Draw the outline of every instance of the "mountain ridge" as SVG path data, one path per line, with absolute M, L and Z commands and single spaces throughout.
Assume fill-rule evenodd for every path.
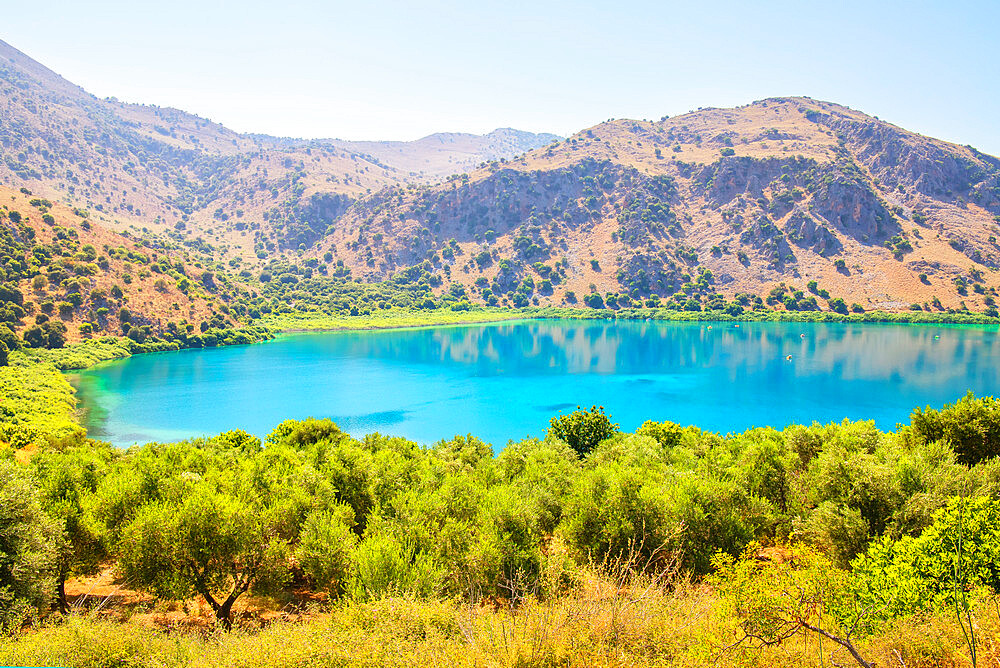
M 450 197 L 448 185 L 403 195 L 403 207 L 369 206 L 347 212 L 330 238 L 330 246 L 354 255 L 345 264 L 371 266 L 376 254 L 357 256 L 355 238 L 377 227 L 375 234 L 395 242 L 405 236 L 416 254 L 391 242 L 367 276 L 374 279 L 393 270 L 393 249 L 403 254 L 402 266 L 441 250 L 441 243 L 420 245 L 407 229 L 428 229 L 427 224 L 451 225 L 446 235 L 456 239 L 463 254 L 478 257 L 493 244 L 453 235 L 459 218 L 475 215 L 468 209 L 451 217 L 410 216 L 412 210 L 439 211 L 473 199 L 486 219 L 479 231 L 494 231 L 499 247 L 488 262 L 511 258 L 504 272 L 485 272 L 465 261 L 457 275 L 466 285 L 486 276 L 493 294 L 531 275 L 534 262 L 550 264 L 569 256 L 575 265 L 563 282 L 575 293 L 605 293 L 625 286 L 633 299 L 680 291 L 699 267 L 709 269 L 719 280 L 712 282 L 729 298 L 741 290 L 761 295 L 780 283 L 827 281 L 845 298 L 868 308 L 908 308 L 914 303 L 941 301 L 943 307 L 960 307 L 966 296 L 953 282 L 978 283 L 982 275 L 995 290 L 994 272 L 1000 259 L 995 240 L 1000 201 L 998 160 L 977 151 L 909 132 L 840 105 L 804 98 L 772 98 L 734 109 L 706 109 L 659 122 L 611 120 L 571 136 L 565 142 L 529 153 L 523 160 L 478 170 Z M 649 201 L 648 184 L 612 191 L 583 185 L 588 178 L 621 179 L 623 169 L 640 182 L 659 177 L 670 179 L 674 190 L 654 196 L 662 210 L 642 213 L 651 220 L 629 220 L 615 196 Z M 575 169 L 576 188 L 560 193 L 573 210 L 541 211 L 544 225 L 526 223 L 539 203 L 518 193 L 536 187 L 551 195 L 556 187 L 537 177 Z M 530 204 L 502 221 L 503 200 Z M 561 248 L 560 252 L 518 252 L 517 239 L 526 247 Z M 642 280 L 651 270 L 662 274 L 654 290 Z M 500 179 L 524 181 L 512 191 L 494 184 Z M 572 238 L 590 224 L 596 232 L 587 240 Z M 641 235 L 638 245 L 618 241 L 621 235 Z M 935 240 L 916 238 L 931 225 Z M 847 289 L 862 276 L 868 289 Z M 586 195 L 597 209 L 578 207 Z M 982 297 L 972 298 L 981 307 L 993 307 Z M 693 266 L 678 254 L 698 257 Z M 601 268 L 587 269 L 591 256 Z M 590 168 L 578 170 L 589 159 Z
M 663 303 L 677 308 L 708 309 L 721 299 L 762 300 L 791 309 L 995 309 L 1000 228 L 1000 160 L 971 148 L 919 135 L 844 106 L 805 97 L 774 97 L 731 109 L 707 108 L 659 121 L 612 119 L 564 138 L 501 128 L 487 134 L 436 133 L 412 142 L 356 142 L 333 139 L 306 140 L 242 134 L 180 110 L 99 100 L 8 45 L 0 43 L 0 79 L 6 100 L 0 100 L 1 180 L 90 211 L 93 223 L 203 251 L 203 257 L 250 277 L 278 261 L 295 269 L 305 260 L 340 274 L 376 282 L 406 271 L 439 294 L 450 290 L 475 302 L 506 305 L 634 305 Z
M 213 235 L 221 233 L 217 211 L 245 211 L 257 217 L 288 199 L 299 199 L 306 190 L 337 194 L 353 198 L 386 185 L 405 183 L 411 178 L 407 170 L 386 163 L 388 156 L 376 157 L 320 140 L 299 140 L 236 133 L 219 124 L 178 109 L 119 102 L 113 98 L 100 100 L 4 42 L 0 42 L 0 86 L 4 95 L 0 108 L 4 123 L 0 135 L 4 148 L 0 176 L 15 186 L 27 186 L 47 196 L 95 209 L 95 219 L 116 229 L 146 228 L 161 232 L 183 223 L 182 227 Z M 426 157 L 434 174 L 447 171 L 448 153 L 439 151 Z M 476 154 L 476 146 L 468 146 L 461 170 L 487 158 Z M 236 239 L 234 254 L 255 255 L 254 243 L 242 244 Z M 520 143 L 507 150 L 523 150 L 535 135 L 523 132 Z M 82 170 L 91 175 L 90 183 L 72 183 L 74 175 Z M 479 140 L 493 150 L 490 136 Z M 409 142 L 410 152 L 419 152 L 420 146 Z

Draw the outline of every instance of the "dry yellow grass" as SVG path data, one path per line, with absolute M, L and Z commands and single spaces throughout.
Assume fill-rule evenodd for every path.
M 733 644 L 741 636 L 736 621 L 722 615 L 715 591 L 686 579 L 665 583 L 642 579 L 626 585 L 589 573 L 565 595 L 546 601 L 529 600 L 516 607 L 479 605 L 394 598 L 367 604 L 344 604 L 327 611 L 310 610 L 265 624 L 242 622 L 231 634 L 212 630 L 186 631 L 175 614 L 154 624 L 148 615 L 127 620 L 124 609 L 107 616 L 74 616 L 63 623 L 0 641 L 0 661 L 18 665 L 130 666 L 379 666 L 520 668 L 558 666 L 668 666 L 773 667 L 853 665 L 850 657 L 827 641 L 801 636 L 778 647 L 760 648 Z M 884 634 L 858 643 L 863 656 L 879 665 L 911 668 L 972 666 L 960 629 L 953 618 L 942 616 L 901 620 Z M 975 609 L 981 665 L 996 665 L 1000 655 L 1000 619 L 993 604 L 986 601 Z

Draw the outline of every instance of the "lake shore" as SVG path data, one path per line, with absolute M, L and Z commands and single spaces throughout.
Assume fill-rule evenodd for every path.
M 863 313 L 842 314 L 829 311 L 806 311 L 762 310 L 731 314 L 719 311 L 677 311 L 659 308 L 641 309 L 591 309 L 555 307 L 514 309 L 494 307 L 482 307 L 474 309 L 455 311 L 446 309 L 430 310 L 391 310 L 362 315 L 333 315 L 321 312 L 300 312 L 270 316 L 260 320 L 261 324 L 276 332 L 292 333 L 296 332 L 397 329 L 432 326 L 467 325 L 531 319 L 648 320 L 684 322 L 816 322 L 960 325 L 1000 325 L 1000 318 L 970 312 L 946 313 L 870 311 Z
M 714 311 L 675 311 L 664 309 L 505 308 L 478 307 L 459 311 L 449 309 L 417 310 L 394 309 L 362 315 L 335 315 L 319 312 L 301 312 L 270 316 L 233 332 L 251 335 L 232 338 L 236 345 L 265 342 L 278 333 L 337 331 L 361 331 L 473 325 L 538 319 L 703 322 L 761 322 L 878 323 L 953 326 L 985 326 L 1000 325 L 1000 319 L 976 313 L 872 312 L 845 315 L 826 311 L 801 312 L 770 310 L 745 312 L 737 315 Z M 29 349 L 12 353 L 12 366 L 0 368 L 0 386 L 10 390 L 0 392 L 0 399 L 24 407 L 28 414 L 49 413 L 51 402 L 46 394 L 25 392 L 35 384 L 25 379 L 43 379 L 50 392 L 57 392 L 61 398 L 60 406 L 75 402 L 74 391 L 67 376 L 56 372 L 87 369 L 101 363 L 147 353 L 177 350 L 179 346 L 155 343 L 137 344 L 124 337 L 102 337 L 86 340 L 56 350 Z M 65 434 L 81 422 L 74 407 L 58 411 L 60 416 L 45 421 L 56 433 Z M 32 425 L 21 439 L 34 442 L 44 437 L 45 425 Z M 19 421 L 15 419 L 0 425 L 0 429 L 21 433 Z M 38 410 L 26 410 L 37 404 Z

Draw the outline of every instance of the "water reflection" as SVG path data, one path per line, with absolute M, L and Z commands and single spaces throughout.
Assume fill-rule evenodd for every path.
M 970 388 L 980 394 L 997 392 L 996 328 L 768 323 L 674 323 L 582 321 L 532 321 L 494 325 L 391 331 L 292 335 L 258 346 L 140 356 L 83 372 L 77 385 L 90 411 L 87 425 L 115 443 L 215 432 L 238 426 L 263 435 L 284 417 L 330 416 L 354 434 L 379 430 L 427 442 L 456 433 L 476 432 L 495 443 L 543 431 L 551 414 L 582 404 L 605 404 L 624 428 L 633 428 L 646 419 L 670 419 L 721 431 L 740 430 L 754 425 L 869 417 L 887 429 L 904 420 L 914 406 L 952 401 Z

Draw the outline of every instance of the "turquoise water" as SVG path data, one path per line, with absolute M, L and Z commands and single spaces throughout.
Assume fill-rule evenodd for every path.
M 510 439 L 543 434 L 552 415 L 582 405 L 601 404 L 624 429 L 633 430 L 646 419 L 669 420 L 724 432 L 766 425 L 872 419 L 885 430 L 907 421 L 913 407 L 954 401 L 970 389 L 981 395 L 1000 393 L 997 365 L 1000 340 L 995 327 L 763 323 L 674 323 L 607 321 L 527 321 L 516 323 L 371 332 L 338 332 L 285 335 L 261 345 L 143 355 L 102 365 L 78 374 L 75 379 L 87 411 L 86 425 L 92 436 L 120 445 L 212 434 L 239 427 L 262 437 L 285 418 L 330 417 L 354 436 L 377 431 L 428 443 L 460 433 L 473 433 L 501 448 Z

